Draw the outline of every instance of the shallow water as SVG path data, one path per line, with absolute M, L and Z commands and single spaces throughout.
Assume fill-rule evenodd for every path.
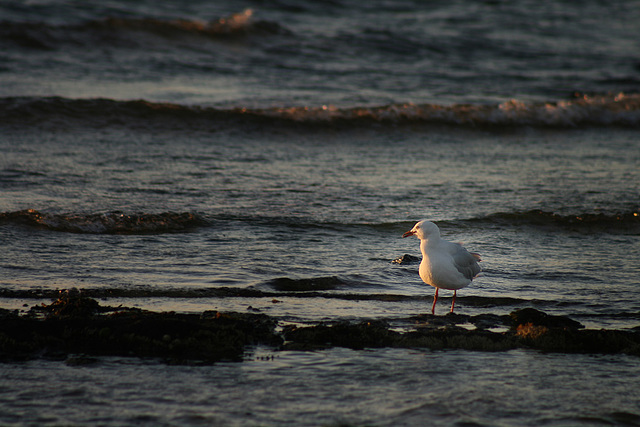
M 211 288 L 253 288 L 264 292 L 319 291 L 329 293 L 432 295 L 417 277 L 417 266 L 390 263 L 405 253 L 419 255 L 417 240 L 400 238 L 416 219 L 424 217 L 437 221 L 445 238 L 461 242 L 482 255 L 483 274 L 459 295 L 462 309 L 467 296 L 488 297 L 488 304 L 479 308 L 506 310 L 533 303 L 540 309 L 575 316 L 593 326 L 637 326 L 640 312 L 637 295 L 638 219 L 636 211 L 638 191 L 635 131 L 609 130 L 606 145 L 600 131 L 545 132 L 520 130 L 514 135 L 404 131 L 369 132 L 307 135 L 303 142 L 284 134 L 242 138 L 240 145 L 226 145 L 230 135 L 194 135 L 181 139 L 173 132 L 156 135 L 138 131 L 145 142 L 132 145 L 116 139 L 121 132 L 101 132 L 104 143 L 92 141 L 95 132 L 65 132 L 47 137 L 10 133 L 3 143 L 6 180 L 2 233 L 6 254 L 3 258 L 5 292 L 42 288 L 49 289 L 74 287 L 120 291 L 140 298 L 136 305 L 152 303 L 144 297 L 165 297 L 163 309 L 174 310 L 166 292 L 181 288 L 184 297 L 195 298 L 191 308 L 256 306 L 255 300 L 232 304 L 203 299 L 195 290 Z M 300 306 L 282 311 L 300 319 L 310 315 L 309 308 L 297 313 Z M 352 307 L 349 317 L 367 316 L 371 307 L 361 303 L 362 311 Z M 421 308 L 407 304 L 394 314 L 407 316 Z M 274 279 L 291 278 L 289 288 L 277 289 Z M 278 312 L 270 298 L 259 305 Z M 504 297 L 516 299 L 509 306 L 498 299 Z M 13 143 L 22 137 L 28 140 L 23 146 Z M 26 158 L 22 152 L 27 145 L 32 153 Z M 36 206 L 48 206 L 37 211 L 23 211 Z
M 83 366 L 37 361 L 15 364 L 3 372 L 4 383 L 0 399 L 5 410 L 0 420 L 7 425 L 27 424 L 50 425 L 69 424 L 140 425 L 422 425 L 426 422 L 432 425 L 567 425 L 636 424 L 639 420 L 637 404 L 639 397 L 635 381 L 639 372 L 636 358 L 624 356 L 556 355 L 519 350 L 502 353 L 484 353 L 457 351 L 438 352 L 388 349 L 360 351 L 337 349 L 319 352 L 274 352 L 257 348 L 244 362 L 202 367 L 168 366 L 156 362 L 109 358 Z

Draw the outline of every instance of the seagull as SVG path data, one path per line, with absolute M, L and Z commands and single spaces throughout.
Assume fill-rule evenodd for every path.
M 477 253 L 470 253 L 460 244 L 445 240 L 440 237 L 440 230 L 433 222 L 422 220 L 415 224 L 411 230 L 404 233 L 402 237 L 416 236 L 420 241 L 420 247 L 423 257 L 419 267 L 419 275 L 426 284 L 435 287 L 435 294 L 431 312 L 435 315 L 435 308 L 438 297 L 439 288 L 454 290 L 454 294 L 450 312 L 453 314 L 457 290 L 468 286 L 481 270 L 479 265 L 480 257 Z

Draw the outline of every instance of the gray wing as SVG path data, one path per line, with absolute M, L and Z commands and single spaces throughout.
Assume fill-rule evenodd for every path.
M 450 253 L 453 259 L 456 269 L 469 280 L 471 280 L 479 274 L 481 270 L 481 268 L 478 263 L 480 260 L 480 256 L 476 253 L 470 253 L 461 245 L 456 243 L 452 243 L 449 247 Z

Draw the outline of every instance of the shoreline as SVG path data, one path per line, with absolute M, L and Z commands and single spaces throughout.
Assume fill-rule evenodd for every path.
M 149 311 L 136 308 L 102 306 L 76 289 L 61 292 L 57 300 L 48 305 L 34 306 L 24 315 L 12 310 L 0 309 L 0 362 L 13 362 L 37 359 L 45 359 L 72 362 L 88 357 L 115 356 L 159 359 L 172 364 L 211 364 L 223 361 L 241 361 L 250 346 L 265 345 L 275 350 L 317 351 L 337 347 L 359 350 L 367 348 L 424 348 L 434 350 L 462 349 L 472 351 L 505 351 L 522 348 L 555 353 L 621 354 L 640 356 L 640 326 L 630 330 L 586 329 L 578 322 L 565 316 L 553 316 L 532 308 L 517 309 L 508 315 L 484 314 L 475 315 L 449 314 L 443 316 L 423 315 L 413 316 L 405 320 L 411 327 L 401 332 L 383 320 L 317 322 L 309 326 L 279 325 L 278 320 L 265 314 L 210 311 L 194 314 Z

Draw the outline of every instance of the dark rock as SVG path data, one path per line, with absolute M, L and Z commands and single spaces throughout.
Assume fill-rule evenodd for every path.
M 392 260 L 391 262 L 395 264 L 404 265 L 417 264 L 421 262 L 421 258 L 407 254 L 405 254 L 399 258 Z
M 84 317 L 93 315 L 101 311 L 101 307 L 99 306 L 98 302 L 93 299 L 84 297 L 81 291 L 75 288 L 60 291 L 58 299 L 49 305 L 37 306 L 32 308 L 31 313 L 42 312 L 48 317 Z
M 455 313 L 447 313 L 446 315 L 440 316 L 429 314 L 422 314 L 409 318 L 416 323 L 418 328 L 437 328 L 445 326 L 450 326 L 466 324 L 471 324 L 480 330 L 503 327 L 512 325 L 512 319 L 508 316 L 503 316 L 492 314 L 483 314 L 472 316 Z
M 354 323 L 342 322 L 332 325 L 323 324 L 309 327 L 292 327 L 285 329 L 284 335 L 287 342 L 284 349 L 313 350 L 337 346 L 355 349 L 386 347 L 444 349 L 461 349 L 487 351 L 503 351 L 517 347 L 515 341 L 511 336 L 485 331 L 471 331 L 464 328 L 450 325 L 443 328 L 425 328 L 404 333 L 392 331 L 384 321 Z
M 510 335 L 497 333 L 481 330 L 468 330 L 464 328 L 456 327 L 447 327 L 439 329 L 424 329 L 405 333 L 400 341 L 399 347 L 404 347 L 429 348 L 434 350 L 453 349 L 460 349 L 476 351 L 506 351 L 517 347 L 517 343 Z
M 550 315 L 532 308 L 519 309 L 509 314 L 512 320 L 512 325 L 514 329 L 521 325 L 525 325 L 530 324 L 536 326 L 540 326 L 548 328 L 577 329 L 584 328 L 584 326 L 578 322 L 565 316 L 558 316 Z
M 333 325 L 322 324 L 310 327 L 287 327 L 283 332 L 285 340 L 285 349 L 310 349 L 329 348 L 335 346 L 357 349 L 393 346 L 394 342 L 398 339 L 399 333 L 390 330 L 387 323 L 382 321 L 368 321 L 354 324 L 347 322 L 340 322 Z
M 470 316 L 453 313 L 448 313 L 444 316 L 429 314 L 431 313 L 426 313 L 413 316 L 409 319 L 415 322 L 417 328 L 421 329 L 428 328 L 439 328 L 447 326 L 454 326 L 457 324 L 467 323 Z
M 0 308 L 0 322 L 6 319 L 18 318 L 17 317 L 19 316 L 18 310 L 11 310 Z
M 522 333 L 525 328 L 520 328 L 517 335 L 521 346 L 528 347 L 547 352 L 576 353 L 615 354 L 621 353 L 640 356 L 640 337 L 632 332 L 612 330 L 583 330 L 554 328 L 550 329 L 543 326 L 536 326 L 537 330 Z
M 570 353 L 622 353 L 640 356 L 640 335 L 637 331 L 601 330 L 586 330 L 577 322 L 564 316 L 554 316 L 529 308 L 515 311 L 508 316 L 489 314 L 476 315 L 450 314 L 444 316 L 422 315 L 408 319 L 415 322 L 415 329 L 407 332 L 394 331 L 386 321 L 373 320 L 354 323 L 346 321 L 323 323 L 308 327 L 286 326 L 280 334 L 276 333 L 277 321 L 267 315 L 254 313 L 225 313 L 207 310 L 201 314 L 157 313 L 138 309 L 101 307 L 96 301 L 82 296 L 79 291 L 64 291 L 51 305 L 41 307 L 34 312 L 46 314 L 20 316 L 16 311 L 0 310 L 0 361 L 15 361 L 42 358 L 59 361 L 75 366 L 93 364 L 97 356 L 124 356 L 161 358 L 169 363 L 213 363 L 223 360 L 241 361 L 247 346 L 261 344 L 287 350 L 319 350 L 337 346 L 355 349 L 386 347 L 445 349 L 462 349 L 474 351 L 503 351 L 515 348 L 531 348 L 543 351 Z M 490 332 L 488 328 L 510 326 L 507 332 Z M 459 326 L 474 324 L 475 330 Z
M 280 345 L 283 341 L 274 331 L 277 322 L 264 315 L 209 312 L 207 316 L 192 314 L 160 313 L 130 310 L 120 311 L 109 315 L 92 314 L 97 304 L 94 300 L 78 302 L 84 298 L 74 296 L 71 306 L 55 303 L 45 308 L 53 308 L 48 316 L 43 319 L 32 317 L 12 317 L 0 322 L 0 360 L 22 360 L 37 357 L 53 358 L 57 360 L 65 360 L 68 354 L 84 354 L 88 356 L 121 356 L 154 357 L 176 362 L 196 360 L 211 363 L 222 360 L 241 360 L 246 346 L 255 344 Z
M 511 317 L 507 315 L 502 316 L 494 314 L 482 314 L 473 316 L 469 319 L 470 323 L 474 324 L 478 329 L 486 329 L 497 328 L 507 326 L 511 326 Z

